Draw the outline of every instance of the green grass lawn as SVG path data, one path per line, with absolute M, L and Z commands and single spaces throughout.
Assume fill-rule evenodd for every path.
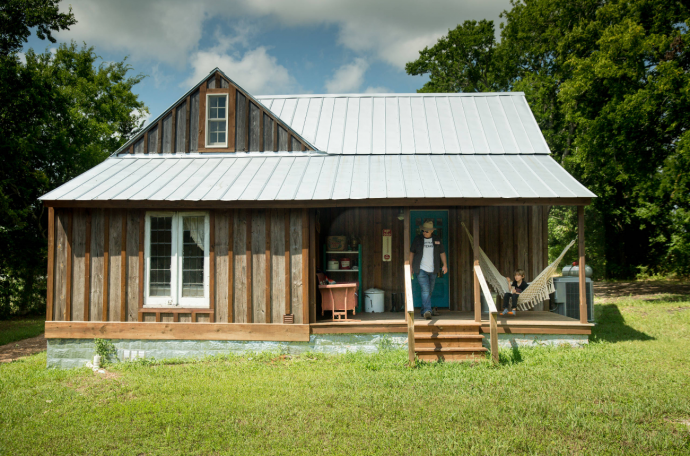
M 0 346 L 3 345 L 20 340 L 37 336 L 44 332 L 45 326 L 45 317 L 25 317 L 23 318 L 4 321 L 0 321 Z
M 649 302 L 630 300 L 596 306 L 599 323 L 587 348 L 535 348 L 501 352 L 502 365 L 427 363 L 413 369 L 405 368 L 406 352 L 392 351 L 377 355 L 306 356 L 283 359 L 274 355 L 234 357 L 183 364 L 133 364 L 113 366 L 105 376 L 86 369 L 67 371 L 45 370 L 45 353 L 0 366 L 0 454 L 242 455 L 247 454 L 489 454 L 603 454 L 690 455 L 690 300 L 667 299 Z

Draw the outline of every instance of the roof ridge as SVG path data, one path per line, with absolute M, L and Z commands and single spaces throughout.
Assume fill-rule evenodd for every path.
M 473 93 L 362 93 L 340 94 L 299 94 L 277 95 L 256 95 L 255 98 L 260 99 L 276 99 L 299 98 L 360 98 L 383 97 L 397 98 L 400 97 L 475 97 L 496 96 L 525 96 L 524 92 L 477 92 Z

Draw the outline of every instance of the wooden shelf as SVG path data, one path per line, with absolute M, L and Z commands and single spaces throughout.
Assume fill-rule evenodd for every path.
M 358 251 L 327 251 L 324 253 L 329 254 L 357 254 L 360 252 Z

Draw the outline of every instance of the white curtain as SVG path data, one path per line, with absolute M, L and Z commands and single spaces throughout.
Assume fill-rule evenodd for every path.
M 205 217 L 201 216 L 192 216 L 188 217 L 183 217 L 183 231 L 188 231 L 192 239 L 201 250 L 204 251 L 204 221 Z

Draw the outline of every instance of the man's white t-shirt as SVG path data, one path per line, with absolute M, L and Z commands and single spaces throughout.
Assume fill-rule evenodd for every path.
M 430 273 L 434 273 L 434 242 L 433 238 L 424 238 L 424 246 L 422 260 L 421 259 L 420 269 Z

